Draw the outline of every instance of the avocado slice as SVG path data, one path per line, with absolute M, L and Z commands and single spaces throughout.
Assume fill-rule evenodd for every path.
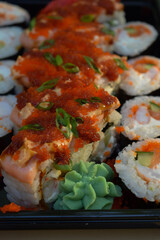
M 137 154 L 136 157 L 137 160 L 140 165 L 148 167 L 150 166 L 151 162 L 154 152 L 150 152 L 136 151 Z
M 157 104 L 153 102 L 150 102 L 150 109 L 155 112 L 159 112 L 160 110 L 160 105 Z

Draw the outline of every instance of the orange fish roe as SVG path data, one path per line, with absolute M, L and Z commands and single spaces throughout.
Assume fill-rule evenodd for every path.
M 120 164 L 121 162 L 121 160 L 119 159 L 115 161 L 117 162 L 115 163 Z
M 135 115 L 138 110 L 138 105 L 136 105 L 131 108 L 131 109 L 134 115 Z
M 17 212 L 27 210 L 32 210 L 30 211 L 35 210 L 37 209 L 35 208 L 26 208 L 18 205 L 12 202 L 12 203 L 5 205 L 2 207 L 0 207 L 0 211 L 3 213 L 10 212 Z
M 110 155 L 110 151 L 106 151 L 104 154 L 106 158 L 107 157 Z
M 124 131 L 124 127 L 122 126 L 116 126 L 115 129 L 118 134 L 119 134 Z

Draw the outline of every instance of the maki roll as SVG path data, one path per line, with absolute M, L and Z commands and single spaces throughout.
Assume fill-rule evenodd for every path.
M 122 180 L 129 189 L 133 193 L 139 198 L 142 198 L 149 201 L 154 202 L 160 202 L 160 187 L 159 183 L 160 179 L 160 139 L 146 139 L 148 140 L 140 141 L 128 146 L 120 153 L 116 159 L 115 167 L 117 172 Z
M 9 95 L 5 96 L 1 96 L 0 99 L 0 138 L 1 138 L 11 132 L 12 132 L 13 124 L 14 123 L 10 120 L 10 116 L 13 108 L 15 107 L 16 103 L 16 97 L 13 95 Z
M 0 2 L 0 26 L 4 26 L 16 24 L 21 23 L 28 22 L 30 18 L 29 13 L 24 9 L 16 5 L 11 4 L 6 2 Z
M 156 29 L 154 27 L 147 23 L 141 22 L 128 22 L 128 23 L 122 26 L 115 28 L 116 34 L 116 38 L 114 48 L 116 53 L 127 56 L 135 56 L 139 54 L 148 48 L 156 39 L 158 35 L 158 33 Z
M 13 89 L 15 84 L 11 75 L 11 67 L 14 65 L 15 61 L 11 60 L 3 60 L 5 61 L 0 61 L 0 94 L 5 94 L 9 92 L 9 91 Z
M 2 153 L 1 158 L 2 172 L 6 186 L 5 188 L 8 194 L 8 199 L 15 202 L 20 205 L 29 207 L 39 205 L 42 200 L 48 203 L 52 201 L 56 198 L 59 183 L 66 172 L 70 170 L 70 165 L 79 162 L 80 160 L 87 161 L 93 150 L 94 143 L 101 140 L 100 133 L 108 121 L 109 117 L 119 105 L 119 100 L 115 97 L 110 95 L 102 89 L 97 90 L 92 83 L 87 87 L 75 87 L 64 89 L 61 88 L 61 91 L 55 91 L 55 89 L 42 88 L 31 88 L 25 93 L 18 96 L 19 100 L 17 106 L 20 110 L 17 115 L 21 117 L 21 127 L 17 135 L 12 138 L 12 142 Z
M 137 97 L 133 99 L 126 102 L 122 107 L 121 112 L 122 118 L 121 123 L 123 127 L 123 129 L 122 134 L 127 137 L 131 140 L 140 140 L 144 139 L 157 137 L 160 136 L 160 97 L 149 97 L 145 96 L 143 97 Z
M 18 53 L 18 52 L 21 47 L 20 38 L 21 33 L 22 35 L 23 29 L 19 27 L 5 27 L 0 29 L 0 59 L 6 58 L 14 55 Z
M 128 61 L 129 67 L 122 75 L 122 80 L 120 86 L 121 89 L 125 91 L 126 94 L 132 96 L 148 94 L 160 88 L 160 59 L 150 56 L 142 56 L 130 60 Z

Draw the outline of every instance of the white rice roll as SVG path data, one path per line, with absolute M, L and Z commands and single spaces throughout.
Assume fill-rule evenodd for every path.
M 122 133 L 123 135 L 127 137 L 131 140 L 140 140 L 150 138 L 154 138 L 160 136 L 160 97 L 149 97 L 145 96 L 143 97 L 137 97 L 133 99 L 126 102 L 122 107 L 121 112 L 122 118 L 121 123 L 124 129 Z
M 19 23 L 28 22 L 30 18 L 29 13 L 24 9 L 16 5 L 11 4 L 6 2 L 0 2 L 0 26 L 3 26 L 15 24 Z
M 140 22 L 136 21 L 138 22 L 129 22 L 126 24 L 122 26 L 118 27 L 115 28 L 116 34 L 116 39 L 114 47 L 115 47 L 115 52 L 122 55 L 129 56 L 135 56 L 139 54 L 148 48 L 156 39 L 158 35 L 158 33 L 156 29 L 148 23 Z
M 9 96 L 4 96 L 0 97 L 0 137 L 2 137 L 6 135 L 10 132 L 11 132 L 11 131 L 13 127 L 13 123 L 10 119 L 10 117 L 13 107 L 15 107 L 16 103 L 16 97 L 13 95 L 7 95 Z
M 140 141 L 128 146 L 122 150 L 119 154 L 116 159 L 115 167 L 117 172 L 122 180 L 125 184 L 131 191 L 133 193 L 139 198 L 143 198 L 147 200 L 152 202 L 157 201 L 155 202 L 160 202 L 160 159 L 160 139 L 147 139 L 149 140 Z
M 15 61 L 11 60 L 3 60 L 5 61 L 0 61 L 0 94 L 4 94 L 8 92 L 13 88 L 15 84 L 11 75 L 11 67 L 14 65 Z
M 22 28 L 18 27 L 5 27 L 0 29 L 0 59 L 6 58 L 14 55 L 17 54 L 21 46 L 20 41 L 20 35 L 22 34 L 23 30 Z
M 128 70 L 124 71 L 122 75 L 122 82 L 121 80 L 120 88 L 124 90 L 127 94 L 132 96 L 148 94 L 160 88 L 160 59 L 155 57 L 149 56 L 142 56 L 129 60 L 128 62 L 129 66 L 130 66 Z

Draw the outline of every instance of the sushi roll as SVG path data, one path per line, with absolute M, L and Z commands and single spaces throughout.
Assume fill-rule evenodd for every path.
M 123 129 L 122 134 L 131 140 L 140 140 L 150 138 L 154 138 L 160 136 L 160 98 L 158 97 L 149 97 L 145 96 L 143 97 L 137 97 L 133 99 L 126 102 L 122 107 L 121 112 L 122 118 L 121 123 L 123 127 Z
M 11 60 L 3 60 L 5 61 L 0 61 L 0 94 L 5 94 L 9 92 L 9 91 L 13 89 L 15 84 L 11 75 L 11 68 L 15 63 L 15 61 Z
M 128 22 L 128 23 L 122 26 L 115 28 L 116 34 L 116 38 L 115 42 L 114 49 L 117 54 L 119 54 L 127 56 L 135 56 L 139 54 L 148 48 L 156 39 L 158 35 L 158 33 L 156 29 L 154 27 L 147 23 L 141 22 Z
M 20 23 L 29 22 L 30 17 L 28 12 L 24 9 L 16 5 L 11 4 L 6 2 L 0 2 L 0 26 L 6 26 Z
M 21 47 L 20 38 L 21 33 L 22 35 L 23 29 L 19 27 L 5 27 L 0 29 L 0 59 L 6 58 L 14 55 L 18 53 L 18 52 Z
M 54 91 L 54 89 L 40 88 L 37 92 L 37 87 L 31 88 L 25 96 L 20 94 L 17 107 L 21 109 L 18 115 L 22 118 L 21 127 L 17 135 L 12 138 L 12 142 L 2 153 L 1 158 L 2 172 L 6 186 L 5 188 L 8 194 L 8 199 L 21 205 L 30 207 L 39 205 L 42 199 L 47 203 L 53 201 L 58 193 L 58 186 L 65 173 L 70 170 L 70 160 L 73 164 L 81 160 L 87 161 L 93 150 L 93 144 L 101 139 L 100 134 L 102 130 L 108 121 L 110 114 L 119 106 L 119 102 L 117 98 L 110 95 L 102 89 L 96 89 L 92 83 L 87 87 L 82 86 L 68 89 L 61 89 L 61 91 Z
M 120 87 L 126 94 L 131 96 L 142 95 L 148 94 L 160 88 L 160 59 L 157 58 L 152 56 L 142 56 L 129 60 L 128 61 L 129 67 L 122 75 L 122 80 L 120 86 Z
M 108 53 L 104 53 L 100 50 L 91 45 L 92 48 L 87 48 L 86 44 L 86 50 L 84 54 L 76 53 L 78 52 L 67 48 L 60 49 L 54 48 L 38 50 L 40 49 L 34 49 L 26 53 L 22 56 L 17 59 L 16 63 L 13 68 L 13 78 L 18 82 L 25 87 L 29 88 L 30 86 L 37 87 L 50 80 L 53 78 L 60 78 L 56 86 L 59 88 L 69 88 L 75 86 L 77 87 L 82 85 L 86 86 L 90 84 L 91 82 L 95 84 L 96 87 L 105 89 L 111 94 L 118 86 L 120 82 L 121 78 L 121 74 L 126 66 L 125 67 L 126 62 L 125 59 L 122 59 L 116 55 L 113 55 Z M 68 68 L 68 64 L 71 65 L 71 69 Z M 58 61 L 58 65 L 53 61 Z M 77 81 L 74 81 L 76 77 Z M 57 58 L 58 60 L 53 60 Z
M 159 183 L 160 179 L 160 139 L 149 139 L 137 142 L 124 148 L 122 152 L 120 152 L 116 159 L 115 167 L 117 172 L 122 180 L 129 189 L 133 193 L 139 198 L 153 202 L 160 202 L 160 187 Z
M 11 132 L 13 127 L 13 123 L 10 119 L 10 116 L 13 108 L 15 107 L 16 103 L 16 97 L 13 95 L 8 95 L 6 96 L 1 96 L 0 99 L 0 138 L 1 138 Z
M 97 21 L 95 22 L 102 23 L 107 23 L 107 22 L 111 23 L 115 25 L 120 25 L 125 23 L 126 21 L 125 19 L 124 6 L 120 1 L 112 0 L 96 0 L 88 2 L 88 0 L 57 0 L 49 3 L 45 8 L 41 10 L 40 14 L 47 14 L 52 12 L 56 12 L 61 15 L 64 16 L 74 14 L 81 20 L 87 20 L 89 21 L 92 17 L 92 21 Z

